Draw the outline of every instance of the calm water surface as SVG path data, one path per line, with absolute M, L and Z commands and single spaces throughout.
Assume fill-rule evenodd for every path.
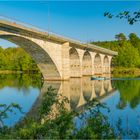
M 61 82 L 44 82 L 43 85 L 41 84 L 40 77 L 35 75 L 29 75 L 23 74 L 21 75 L 0 75 L 0 104 L 5 104 L 9 105 L 11 103 L 18 103 L 22 108 L 25 113 L 23 114 L 16 110 L 16 114 L 10 113 L 10 117 L 4 120 L 4 124 L 8 126 L 12 126 L 16 123 L 23 117 L 27 114 L 31 114 L 40 97 L 45 93 L 50 85 L 56 89 L 58 93 L 60 93 L 67 97 L 70 101 L 70 104 L 66 107 L 70 110 L 75 110 L 82 113 L 86 112 L 86 106 L 91 99 L 96 98 L 105 103 L 110 109 L 110 113 L 105 110 L 101 111 L 108 116 L 111 126 L 115 128 L 117 122 L 119 118 L 123 121 L 121 125 L 123 129 L 127 131 L 132 130 L 136 132 L 140 132 L 140 80 L 135 79 L 131 80 L 111 81 L 110 80 L 102 81 L 92 81 L 87 77 L 81 79 L 75 78 L 69 80 L 71 81 Z M 77 118 L 75 120 L 76 126 L 80 128 L 83 122 Z
M 28 113 L 37 99 L 40 94 L 41 83 L 39 80 L 35 80 L 40 78 L 39 77 L 38 75 L 34 75 L 20 74 L 22 75 L 16 74 L 7 74 L 9 75 L 5 74 L 7 75 L 0 75 L 0 104 L 4 104 L 9 105 L 12 103 L 16 103 L 20 105 L 22 107 L 22 111 L 25 113 L 21 113 L 19 110 L 15 109 L 14 110 L 15 113 L 9 112 L 8 111 L 8 115 L 9 117 L 3 120 L 3 123 L 8 126 L 12 126 Z M 3 110 L 2 106 L 1 108 L 0 106 L 0 110 Z

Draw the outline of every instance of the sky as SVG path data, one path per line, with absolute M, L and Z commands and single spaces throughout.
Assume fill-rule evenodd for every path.
M 114 40 L 115 35 L 122 32 L 127 36 L 133 32 L 137 34 L 140 38 L 140 22 L 138 22 L 133 25 L 129 25 L 125 19 L 121 20 L 116 18 L 110 19 L 104 17 L 104 12 L 108 11 L 114 14 L 127 10 L 131 11 L 131 12 L 140 10 L 140 1 L 120 1 L 122 0 L 116 1 L 110 1 L 112 0 L 106 1 L 107 0 L 101 1 L 102 0 L 96 1 L 59 1 L 26 1 L 19 0 L 15 1 L 9 0 L 11 1 L 0 1 L 0 16 L 2 16 L 34 26 L 49 32 L 53 32 L 57 34 L 84 42 L 97 41 Z M 14 45 L 0 39 L 0 46 L 8 47 Z

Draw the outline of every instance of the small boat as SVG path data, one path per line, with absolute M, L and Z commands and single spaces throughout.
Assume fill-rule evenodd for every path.
M 106 77 L 97 77 L 93 76 L 95 77 L 91 77 L 91 80 L 106 80 Z

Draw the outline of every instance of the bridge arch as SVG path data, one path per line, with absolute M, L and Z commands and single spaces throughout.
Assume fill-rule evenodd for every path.
M 103 68 L 104 66 L 103 73 L 107 74 L 108 72 L 109 74 L 109 69 L 110 65 L 109 64 L 109 60 L 108 56 L 105 56 L 103 62 Z
M 102 67 L 101 56 L 98 54 L 96 54 L 94 60 L 94 74 L 102 74 Z
M 103 86 L 104 84 L 104 91 L 107 93 L 109 89 L 109 80 L 105 80 Z
M 32 58 L 36 63 L 42 74 L 45 80 L 50 80 L 61 79 L 60 74 L 55 64 L 49 55 L 45 50 L 41 48 L 41 46 L 34 42 L 29 39 L 25 38 L 21 36 L 8 34 L 2 34 L 1 33 L 0 38 L 11 42 L 17 45 L 18 45 L 24 49 Z
M 80 64 L 80 60 L 77 50 L 75 48 L 71 48 L 69 51 L 70 61 L 70 77 L 80 77 L 80 71 L 81 69 Z
M 83 58 L 82 63 L 83 61 L 82 66 L 82 74 L 85 75 L 92 75 L 92 59 L 90 53 L 87 51 L 86 51 L 83 56 Z
M 70 106 L 72 110 L 75 110 L 77 107 L 79 103 L 81 94 L 81 84 L 80 79 L 72 78 L 74 79 L 70 79 L 70 84 L 69 82 L 70 86 Z
M 102 88 L 102 84 L 101 81 L 95 81 L 94 86 L 96 97 L 100 97 Z
M 83 77 L 82 79 L 82 83 L 83 95 L 85 102 L 91 101 L 90 100 L 92 96 L 92 87 L 91 80 L 87 77 Z

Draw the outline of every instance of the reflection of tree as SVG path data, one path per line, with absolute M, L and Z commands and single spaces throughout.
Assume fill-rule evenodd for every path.
M 140 100 L 140 94 L 139 96 L 135 96 L 131 101 L 130 104 L 131 108 L 134 108 L 139 104 Z
M 24 88 L 24 90 L 28 90 L 30 86 L 35 87 L 36 87 L 40 88 L 41 86 L 41 81 L 40 74 L 2 74 L 4 75 L 0 75 L 0 89 L 1 89 L 6 86 L 11 87 L 15 87 L 19 90 L 22 88 Z
M 95 93 L 98 98 L 100 96 L 100 92 L 101 92 L 102 85 L 101 81 L 95 81 L 94 87 L 95 89 Z
M 21 113 L 22 112 L 22 108 L 17 104 L 13 103 L 9 105 L 4 104 L 0 104 L 0 127 L 1 129 L 4 125 L 3 120 L 9 117 L 8 114 L 10 111 L 12 114 L 12 111 L 15 115 L 14 109 L 18 109 Z
M 120 100 L 116 107 L 119 109 L 124 109 L 126 106 L 127 105 L 125 101 L 121 99 Z
M 123 107 L 124 108 L 126 103 L 128 102 L 129 103 L 131 108 L 135 108 L 140 102 L 140 81 L 136 80 L 128 80 L 126 81 L 118 81 L 114 82 L 115 87 L 120 91 L 120 101 L 117 106 L 119 109 L 119 107 Z

